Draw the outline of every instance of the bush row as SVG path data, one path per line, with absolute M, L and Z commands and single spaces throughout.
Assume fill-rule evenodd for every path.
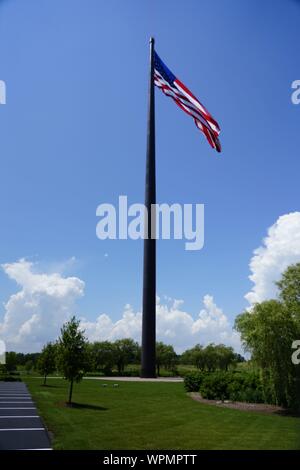
M 260 403 L 264 402 L 262 384 L 259 376 L 257 373 L 248 371 L 227 371 L 218 371 L 214 372 L 194 372 L 186 375 L 184 381 L 185 389 L 190 392 L 200 392 L 202 397 L 207 399 L 239 401 L 256 403 Z

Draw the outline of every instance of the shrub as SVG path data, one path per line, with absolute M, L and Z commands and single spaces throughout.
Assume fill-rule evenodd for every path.
M 228 389 L 229 399 L 233 401 L 239 401 L 256 403 L 260 403 L 264 402 L 264 397 L 262 384 L 258 373 L 242 371 L 244 372 L 234 373 L 228 385 Z
M 240 372 L 230 372 L 218 371 L 207 375 L 203 380 L 200 389 L 201 394 L 203 398 L 218 400 L 227 400 L 260 403 L 264 401 L 261 381 L 258 374 L 246 371 Z
M 202 383 L 205 374 L 202 372 L 197 371 L 195 372 L 191 372 L 186 374 L 184 380 L 184 385 L 185 389 L 189 392 L 198 392 Z
M 222 400 L 229 399 L 228 387 L 230 380 L 232 374 L 227 372 L 219 371 L 208 374 L 204 377 L 200 387 L 200 391 L 203 398 L 215 400 Z

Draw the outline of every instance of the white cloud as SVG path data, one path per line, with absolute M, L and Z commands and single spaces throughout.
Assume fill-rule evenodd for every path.
M 251 275 L 249 277 L 254 284 L 250 292 L 245 295 L 245 297 L 251 305 L 257 302 L 276 297 L 277 293 L 277 289 L 275 283 L 280 277 L 283 271 L 291 264 L 300 262 L 300 212 L 294 212 L 279 217 L 275 223 L 268 229 L 268 233 L 261 246 L 255 250 L 251 259 L 250 264 Z
M 11 296 L 4 306 L 5 310 L 3 320 L 0 324 L 0 338 L 5 341 L 7 350 L 13 349 L 17 351 L 38 351 L 47 341 L 55 339 L 59 333 L 62 323 L 66 321 L 74 311 L 74 304 L 77 298 L 83 295 L 84 289 L 84 282 L 76 277 L 64 277 L 58 273 L 49 274 L 36 272 L 36 265 L 24 259 L 22 259 L 14 263 L 3 264 L 2 267 L 6 274 L 20 286 L 20 290 Z
M 60 273 L 37 273 L 37 265 L 21 258 L 18 262 L 1 265 L 6 274 L 20 286 L 20 290 L 9 298 L 4 306 L 5 310 L 3 321 L 0 321 L 0 338 L 6 342 L 7 349 L 25 352 L 39 351 L 47 341 L 56 339 L 59 334 L 62 324 L 73 314 L 76 300 L 84 294 L 84 282 L 77 277 L 65 277 Z M 199 342 L 204 345 L 210 342 L 230 344 L 240 351 L 239 335 L 233 331 L 228 319 L 219 307 L 217 307 L 212 296 L 206 295 L 203 299 L 204 307 L 195 319 L 192 315 L 183 309 L 183 301 L 164 297 L 164 304 L 157 295 L 156 305 L 157 323 L 157 339 L 172 344 L 179 353 Z M 113 321 L 109 315 L 103 313 L 94 321 L 82 318 L 82 328 L 86 330 L 86 335 L 91 341 L 102 340 L 114 340 L 119 338 L 130 337 L 140 342 L 141 334 L 142 316 L 140 312 L 136 312 L 127 303 L 119 320 Z
M 174 299 L 171 304 L 169 297 L 166 304 L 162 304 L 160 298 L 157 297 L 156 311 L 157 319 L 157 340 L 166 342 L 173 345 L 178 353 L 198 343 L 205 345 L 211 342 L 222 343 L 233 346 L 237 351 L 241 350 L 239 334 L 232 330 L 231 324 L 220 308 L 217 307 L 211 295 L 205 295 L 203 301 L 204 307 L 195 320 L 193 316 L 182 309 L 183 301 Z M 126 305 L 121 319 L 113 322 L 109 316 L 105 314 L 100 315 L 95 322 L 88 321 L 84 319 L 81 327 L 85 329 L 86 334 L 91 341 L 113 340 L 126 337 L 130 337 L 139 342 L 141 338 L 142 316 L 141 312 L 134 312 L 130 305 Z

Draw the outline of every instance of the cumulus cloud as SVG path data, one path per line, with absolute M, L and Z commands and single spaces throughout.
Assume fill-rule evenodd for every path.
M 74 311 L 74 306 L 76 299 L 84 294 L 84 282 L 77 277 L 64 277 L 59 273 L 40 273 L 36 271 L 37 266 L 33 263 L 24 259 L 12 263 L 3 264 L 2 268 L 8 276 L 20 286 L 20 290 L 11 296 L 4 306 L 5 311 L 3 319 L 0 323 L 0 338 L 5 341 L 7 349 L 25 352 L 39 351 L 47 341 L 55 339 L 59 333 L 62 323 L 66 321 Z
M 39 351 L 47 341 L 55 340 L 59 334 L 61 326 L 74 313 L 76 300 L 84 294 L 84 282 L 76 277 L 64 277 L 62 273 L 39 273 L 37 265 L 24 259 L 14 262 L 1 265 L 6 274 L 20 286 L 19 291 L 11 296 L 4 305 L 5 310 L 3 319 L 0 323 L 0 338 L 6 342 L 7 349 L 25 352 Z M 212 296 L 206 295 L 203 299 L 203 307 L 195 318 L 189 313 L 185 311 L 183 300 L 172 299 L 165 296 L 163 302 L 157 296 L 156 304 L 157 326 L 157 339 L 172 344 L 179 353 L 197 343 L 205 345 L 211 342 L 230 344 L 240 351 L 240 343 L 238 334 L 232 331 L 232 327 L 228 319 L 221 309 L 216 305 Z M 127 304 L 120 318 L 115 321 L 107 314 L 101 314 L 94 322 L 82 317 L 81 325 L 90 341 L 113 340 L 120 338 L 130 337 L 140 342 L 141 338 L 142 314 Z
M 245 297 L 251 305 L 257 302 L 276 297 L 277 293 L 277 289 L 275 283 L 280 277 L 283 271 L 291 264 L 300 262 L 300 212 L 293 212 L 279 217 L 275 223 L 268 230 L 267 236 L 263 241 L 261 246 L 255 250 L 251 259 L 250 264 L 251 275 L 249 277 L 254 284 L 250 292 L 245 295 Z
M 211 342 L 222 343 L 232 346 L 237 350 L 241 351 L 240 337 L 233 329 L 228 319 L 221 309 L 215 303 L 213 297 L 209 295 L 205 295 L 203 299 L 204 308 L 200 310 L 198 315 L 195 320 L 192 315 L 183 309 L 183 301 L 167 298 L 167 303 L 161 303 L 161 299 L 157 297 L 156 309 L 157 323 L 157 340 L 165 342 L 173 345 L 178 353 L 198 343 L 205 345 Z M 93 322 L 83 319 L 82 326 L 85 330 L 86 334 L 91 341 L 113 340 L 126 337 L 130 337 L 139 342 L 141 338 L 142 316 L 141 312 L 135 312 L 130 305 L 126 305 L 121 319 L 114 322 L 108 315 L 102 314 Z

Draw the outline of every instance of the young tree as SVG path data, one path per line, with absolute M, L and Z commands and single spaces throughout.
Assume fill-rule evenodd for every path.
M 46 380 L 48 375 L 52 373 L 56 370 L 56 352 L 57 348 L 55 344 L 54 344 L 50 342 L 44 346 L 40 355 L 37 362 L 37 368 L 38 370 L 44 378 L 43 386 L 47 385 L 46 384 Z
M 61 335 L 58 341 L 58 365 L 64 376 L 64 378 L 70 382 L 68 404 L 72 404 L 73 383 L 81 381 L 87 364 L 87 358 L 86 347 L 87 343 L 83 332 L 80 328 L 80 322 L 74 315 L 69 322 L 64 324 L 61 330 Z

